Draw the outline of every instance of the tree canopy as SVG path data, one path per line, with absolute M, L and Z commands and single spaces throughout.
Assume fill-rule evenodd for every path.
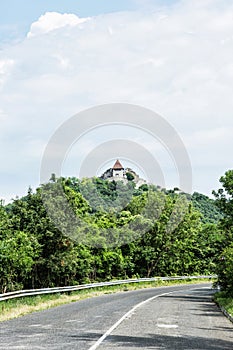
M 125 184 L 119 181 L 113 182 L 97 178 L 86 178 L 81 180 L 74 177 L 66 178 L 57 178 L 54 174 L 48 183 L 43 184 L 34 191 L 29 189 L 26 196 L 16 199 L 9 205 L 0 207 L 0 290 L 4 292 L 17 289 L 62 286 L 109 279 L 154 276 L 202 274 L 214 273 L 222 247 L 222 234 L 217 225 L 217 221 L 223 218 L 220 209 L 216 209 L 214 201 L 203 195 L 195 193 L 191 197 L 176 190 L 172 191 L 162 190 L 155 186 L 145 184 L 136 189 L 133 181 L 129 181 Z M 220 190 L 217 200 L 222 210 L 226 212 L 231 199 L 227 197 L 225 203 L 223 194 Z M 226 220 L 231 220 L 229 214 Z
M 216 202 L 223 214 L 223 216 L 219 223 L 219 229 L 223 238 L 222 243 L 222 252 L 219 258 L 217 266 L 218 280 L 221 287 L 229 294 L 233 296 L 233 238 L 233 170 L 229 170 L 219 179 L 222 187 L 216 191 L 212 191 L 216 198 Z

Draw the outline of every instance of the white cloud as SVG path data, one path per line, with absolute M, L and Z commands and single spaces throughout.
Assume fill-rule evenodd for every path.
M 1 93 L 0 97 L 1 119 L 1 131 L 0 148 L 6 150 L 0 156 L 0 160 L 7 174 L 16 177 L 15 182 L 5 186 L 3 193 L 10 192 L 17 193 L 17 188 L 26 187 L 30 176 L 35 180 L 46 142 L 60 124 L 84 108 L 104 103 L 117 102 L 133 103 L 150 108 L 164 116 L 177 130 L 183 138 L 194 165 L 194 189 L 208 193 L 214 186 L 210 179 L 232 167 L 232 157 L 233 141 L 229 131 L 233 129 L 232 111 L 233 107 L 233 67 L 232 63 L 233 51 L 233 5 L 228 1 L 182 1 L 174 5 L 161 8 L 154 8 L 150 13 L 126 12 L 102 15 L 88 20 L 69 14 L 47 13 L 31 26 L 30 32 L 25 40 L 0 52 L 0 71 Z M 27 147 L 36 149 L 29 158 L 24 156 Z M 215 161 L 215 171 L 206 180 L 204 176 L 212 167 Z M 35 146 L 27 137 L 40 141 Z M 147 140 L 151 150 L 157 149 Z M 197 160 L 201 159 L 201 169 Z
M 61 28 L 67 26 L 76 26 L 81 24 L 89 20 L 89 18 L 80 18 L 77 16 L 73 14 L 62 14 L 55 12 L 47 12 L 39 18 L 36 22 L 32 23 L 30 30 L 27 35 L 28 38 L 47 33 L 56 29 Z
M 0 59 L 0 88 L 2 87 L 6 80 L 8 75 L 10 74 L 12 67 L 13 69 L 14 64 L 14 60 L 12 59 Z
M 0 109 L 0 123 L 4 122 L 5 121 L 7 117 L 4 112 Z
M 0 75 L 3 75 L 8 73 L 9 69 L 13 66 L 14 62 L 14 60 L 10 59 L 5 59 L 0 60 Z

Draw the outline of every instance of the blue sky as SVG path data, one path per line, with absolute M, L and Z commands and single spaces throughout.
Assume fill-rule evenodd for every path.
M 232 98 L 233 88 L 233 3 L 228 0 L 169 0 L 165 1 L 143 0 L 57 0 L 51 1 L 9 0 L 0 4 L 0 149 L 4 150 L 0 154 L 0 198 L 10 199 L 25 194 L 29 185 L 34 188 L 40 184 L 40 168 L 45 148 L 54 132 L 72 116 L 88 108 L 102 104 L 117 103 L 128 103 L 146 107 L 159 114 L 177 131 L 190 157 L 193 173 L 193 190 L 211 195 L 212 190 L 219 187 L 218 179 L 227 170 L 233 167 L 232 160 L 233 138 Z M 166 188 L 177 187 L 177 172 L 167 151 L 148 134 L 132 129 L 122 128 L 117 134 L 140 145 L 154 156 L 164 176 Z M 117 130 L 109 128 L 88 133 L 72 148 L 64 161 L 63 175 L 76 175 L 83 161 L 104 143 L 112 141 Z M 113 162 L 115 155 L 110 159 L 106 159 L 102 165 Z M 143 163 L 137 166 L 143 170 Z M 124 154 L 118 154 L 124 159 Z
M 87 0 L 83 1 L 77 0 L 38 0 L 34 1 L 26 0 L 10 0 L 8 1 L 1 1 L 0 8 L 0 40 L 6 42 L 13 39 L 22 38 L 29 29 L 32 22 L 36 21 L 40 16 L 46 12 L 52 12 L 54 11 L 64 13 L 73 13 L 82 17 L 93 16 L 105 13 L 126 10 L 130 10 L 135 7 L 135 3 L 130 0 L 116 0 L 112 1 L 106 0 Z
M 87 0 L 83 1 L 75 0 L 38 0 L 34 1 L 26 0 L 10 0 L 8 1 L 1 1 L 0 10 L 0 39 L 3 40 L 11 39 L 23 36 L 27 32 L 30 27 L 31 23 L 38 19 L 44 13 L 50 11 L 73 13 L 83 17 L 98 15 L 102 13 L 127 9 L 132 9 L 132 2 L 127 0 L 112 1 L 104 0 L 94 1 L 96 0 Z
M 3 23 L 13 23 L 21 18 L 21 21 L 29 22 L 34 20 L 41 14 L 48 11 L 70 12 L 78 14 L 84 16 L 92 15 L 96 15 L 108 12 L 125 10 L 135 8 L 136 2 L 129 0 L 111 0 L 113 1 L 105 0 L 87 0 L 83 1 L 77 0 L 35 0 L 37 1 L 23 0 L 20 1 L 16 0 L 10 0 L 5 2 L 1 2 L 1 14 L 0 18 Z
M 46 12 L 51 12 L 72 13 L 77 15 L 80 17 L 94 16 L 113 12 L 139 10 L 137 9 L 144 10 L 151 7 L 151 3 L 164 4 L 171 4 L 175 2 L 175 0 L 156 0 L 152 1 L 144 0 L 38 0 L 34 1 L 26 0 L 10 0 L 8 1 L 1 1 L 0 6 L 0 40 L 6 41 L 9 39 L 15 39 L 18 37 L 22 37 L 28 30 L 32 22 L 33 22 Z
M 42 14 L 49 11 L 65 12 L 69 13 L 73 13 L 84 17 L 89 16 L 93 16 L 98 15 L 104 13 L 120 11 L 125 10 L 130 10 L 135 8 L 135 3 L 130 0 L 111 0 L 113 1 L 105 0 L 87 0 L 83 1 L 77 0 L 35 0 L 37 1 L 23 0 L 20 1 L 16 0 L 11 0 L 4 2 L 2 0 L 1 5 L 0 20 L 2 24 L 13 24 L 17 23 L 23 25 L 28 25 L 34 21 Z

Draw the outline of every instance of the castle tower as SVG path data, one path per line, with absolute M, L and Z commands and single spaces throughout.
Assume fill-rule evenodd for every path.
M 117 159 L 112 169 L 112 175 L 113 177 L 117 177 L 124 178 L 125 176 L 125 172 L 124 168 L 118 159 Z

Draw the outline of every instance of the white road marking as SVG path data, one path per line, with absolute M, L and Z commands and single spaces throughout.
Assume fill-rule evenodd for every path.
M 100 337 L 96 343 L 89 348 L 89 350 L 96 350 L 106 338 L 107 337 L 127 318 L 129 318 L 135 311 L 137 309 L 149 302 L 159 297 L 173 293 L 174 292 L 167 292 L 169 293 L 164 293 L 150 298 L 136 305 L 130 310 L 121 318 L 110 328 Z
M 26 338 L 24 337 L 29 338 L 42 337 L 40 336 L 44 337 L 44 333 L 35 333 L 33 334 L 20 336 L 20 338 L 24 339 Z
M 169 328 L 167 329 L 174 328 L 178 328 L 178 325 L 174 325 L 164 324 L 158 324 L 156 325 L 160 328 Z
M 111 327 L 98 339 L 96 343 L 91 346 L 88 350 L 96 350 L 111 333 L 127 318 L 131 316 L 135 311 L 136 310 L 147 303 L 153 300 L 162 296 L 172 294 L 178 292 L 179 292 L 179 291 L 175 291 L 164 293 L 157 295 L 153 297 L 149 298 L 142 302 L 136 305 L 124 315 Z M 198 287 L 200 288 L 188 289 L 189 292 L 190 291 L 206 288 L 207 290 L 208 288 L 208 287 Z M 186 290 L 182 290 L 184 291 L 180 291 L 181 293 L 182 292 L 188 291 Z

